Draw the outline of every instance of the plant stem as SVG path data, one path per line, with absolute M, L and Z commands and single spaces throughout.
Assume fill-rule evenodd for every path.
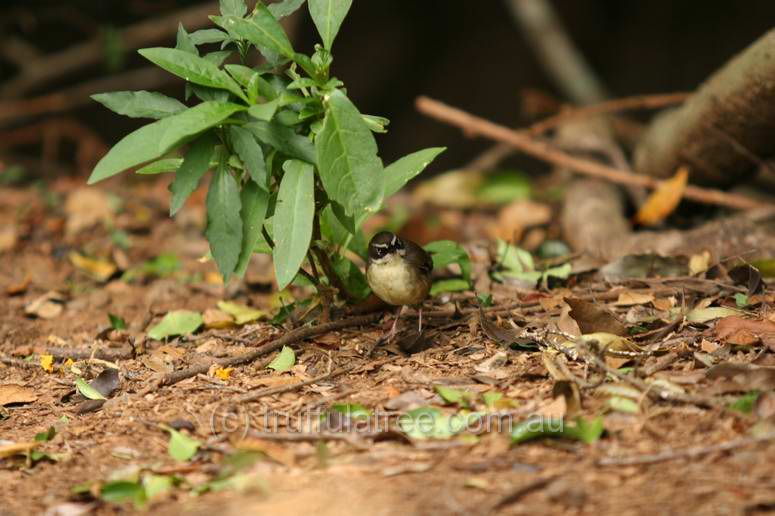
M 321 239 L 320 221 L 318 213 L 316 213 L 313 222 L 313 243 L 311 249 L 318 260 L 324 273 L 329 280 L 329 284 L 338 290 L 340 294 L 349 302 L 354 302 L 358 299 L 349 291 L 335 270 L 327 253 L 322 249 L 318 247 L 315 243 Z

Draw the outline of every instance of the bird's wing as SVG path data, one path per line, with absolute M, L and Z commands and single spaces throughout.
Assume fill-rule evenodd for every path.
M 423 274 L 430 274 L 433 269 L 433 261 L 431 255 L 421 247 L 413 242 L 404 239 L 404 244 L 407 250 L 407 257 L 414 262 Z

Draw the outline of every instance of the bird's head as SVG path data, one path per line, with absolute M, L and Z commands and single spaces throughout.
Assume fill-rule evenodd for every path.
M 405 255 L 405 245 L 403 241 L 394 234 L 385 230 L 376 234 L 370 241 L 368 250 L 369 260 L 373 262 L 379 262 L 392 255 L 397 254 L 401 256 Z

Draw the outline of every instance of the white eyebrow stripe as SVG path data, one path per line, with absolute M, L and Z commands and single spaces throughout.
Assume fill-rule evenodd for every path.
M 382 244 L 378 243 L 376 244 L 372 244 L 377 248 L 387 248 L 389 247 L 388 244 Z
M 391 246 L 396 246 L 398 242 L 397 236 L 394 235 L 390 243 Z

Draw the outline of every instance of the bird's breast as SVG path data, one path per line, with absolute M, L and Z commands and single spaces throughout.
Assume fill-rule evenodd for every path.
M 375 295 L 387 303 L 395 306 L 419 304 L 427 297 L 431 284 L 430 279 L 424 276 L 414 269 L 402 259 L 397 256 L 382 263 L 372 264 L 367 271 L 367 280 Z

